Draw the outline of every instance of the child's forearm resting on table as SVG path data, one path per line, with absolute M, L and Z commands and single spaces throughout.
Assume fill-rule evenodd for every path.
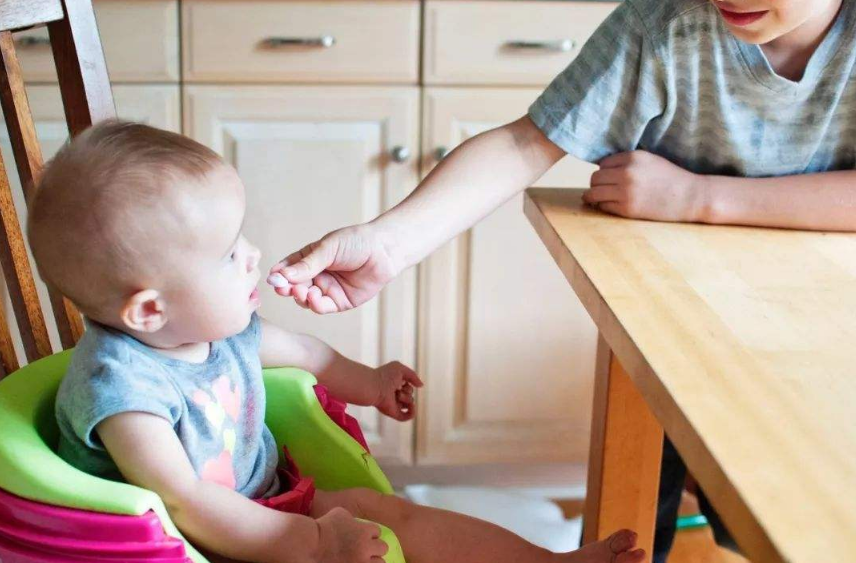
M 701 220 L 706 223 L 721 224 L 733 224 L 815 230 L 844 231 L 856 231 L 856 172 L 850 170 L 801 175 L 767 178 L 738 178 L 719 176 L 702 176 L 701 184 L 706 204 Z
M 403 269 L 418 262 L 433 250 L 479 221 L 512 197 L 531 185 L 566 154 L 542 133 L 527 116 L 516 121 L 471 138 L 450 153 L 404 201 L 372 222 L 373 226 L 386 234 Z
M 311 563 L 317 560 L 321 548 L 319 524 L 308 517 L 271 510 L 252 501 L 224 486 L 198 479 L 179 440 L 169 422 L 155 415 L 141 412 L 130 412 L 110 417 L 98 425 L 98 435 L 128 482 L 156 492 L 162 499 L 172 519 L 179 529 L 198 545 L 216 553 L 238 560 L 263 563 Z
M 381 392 L 380 381 L 376 370 L 358 362 L 348 359 L 320 340 L 311 336 L 292 333 L 263 320 L 262 342 L 260 352 L 261 360 L 264 367 L 277 367 L 282 366 L 297 367 L 313 374 L 336 398 L 351 404 L 363 406 L 374 406 L 378 404 Z

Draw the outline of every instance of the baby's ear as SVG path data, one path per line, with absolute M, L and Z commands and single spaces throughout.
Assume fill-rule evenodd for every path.
M 121 320 L 127 328 L 134 331 L 145 333 L 155 333 L 166 325 L 167 319 L 164 302 L 157 290 L 147 289 L 133 294 L 126 302 L 121 312 Z

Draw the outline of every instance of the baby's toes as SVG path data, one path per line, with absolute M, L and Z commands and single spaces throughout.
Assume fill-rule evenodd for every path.
M 630 551 L 624 551 L 614 555 L 611 563 L 640 563 L 644 560 L 645 556 L 645 551 L 641 549 Z
M 607 544 L 613 553 L 620 553 L 628 551 L 635 547 L 638 535 L 634 532 L 627 529 L 623 529 L 611 535 L 606 541 Z

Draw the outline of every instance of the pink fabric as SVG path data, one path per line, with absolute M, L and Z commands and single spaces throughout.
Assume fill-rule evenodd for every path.
M 309 515 L 316 490 L 312 479 L 308 477 L 301 477 L 299 469 L 285 446 L 284 451 L 287 467 L 278 471 L 281 482 L 286 491 L 276 496 L 265 499 L 254 499 L 257 503 L 279 511 L 305 515 Z M 330 418 L 368 451 L 366 440 L 356 419 L 346 413 L 347 404 L 332 397 L 324 385 L 315 385 L 314 390 L 323 409 Z
M 309 516 L 316 489 L 312 478 L 308 477 L 304 478 L 301 477 L 297 466 L 286 447 L 283 448 L 288 468 L 278 470 L 280 482 L 286 491 L 270 498 L 255 499 L 255 502 L 278 511 L 298 514 Z
M 314 390 L 322 407 L 331 419 L 351 436 L 370 454 L 370 451 L 360 427 L 358 421 L 346 412 L 346 403 L 335 398 L 330 395 L 328 389 L 322 385 L 315 385 Z

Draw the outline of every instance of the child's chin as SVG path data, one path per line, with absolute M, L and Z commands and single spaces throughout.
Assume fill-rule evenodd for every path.
M 763 45 L 771 42 L 781 36 L 774 31 L 768 30 L 753 30 L 731 26 L 728 27 L 731 33 L 740 40 L 750 44 Z
M 242 319 L 235 319 L 235 321 L 230 323 L 223 323 L 218 326 L 208 326 L 208 333 L 205 338 L 199 341 L 214 341 L 221 340 L 232 337 L 244 331 L 249 325 L 252 318 L 253 311 L 249 311 Z

